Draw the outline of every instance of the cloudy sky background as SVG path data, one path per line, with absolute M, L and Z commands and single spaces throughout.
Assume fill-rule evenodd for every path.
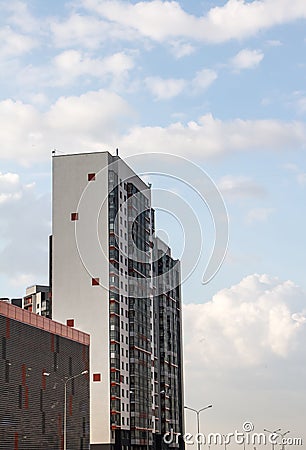
M 66 153 L 119 149 L 122 157 L 140 153 L 160 152 L 182 156 L 195 163 L 213 179 L 225 199 L 230 221 L 230 242 L 225 262 L 212 282 L 204 286 L 201 281 L 214 236 L 210 217 L 205 206 L 182 180 L 176 183 L 157 176 L 152 176 L 153 188 L 170 189 L 190 204 L 203 234 L 203 253 L 191 276 L 184 284 L 186 405 L 199 408 L 213 402 L 214 408 L 202 414 L 203 431 L 227 433 L 239 429 L 245 420 L 252 420 L 258 432 L 265 428 L 290 430 L 293 437 L 303 436 L 306 410 L 305 380 L 306 376 L 306 283 L 305 278 L 306 116 L 306 0 L 235 0 L 125 1 L 91 0 L 45 2 L 30 0 L 0 2 L 0 161 L 0 297 L 22 296 L 27 285 L 47 282 L 47 259 L 51 212 L 51 150 Z M 176 256 L 181 256 L 182 244 L 179 224 L 187 217 L 173 217 L 165 212 L 159 214 L 159 225 L 167 235 Z M 193 433 L 195 417 L 187 413 L 187 430 Z M 201 243 L 195 238 L 194 247 L 196 253 Z

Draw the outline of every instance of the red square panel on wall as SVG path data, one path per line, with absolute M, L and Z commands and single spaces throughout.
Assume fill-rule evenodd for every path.
M 88 176 L 88 181 L 94 181 L 95 179 L 95 175 L 97 174 L 93 173 L 89 173 Z
M 71 221 L 75 221 L 78 220 L 79 216 L 78 218 L 78 213 L 76 212 L 72 213 L 71 214 Z
M 99 284 L 99 278 L 92 278 L 92 286 L 98 286 Z
M 101 382 L 101 375 L 100 373 L 96 373 L 94 374 L 93 375 L 93 381 L 96 382 Z
M 74 327 L 75 326 L 74 323 L 74 319 L 68 319 L 66 322 L 67 326 L 70 327 Z

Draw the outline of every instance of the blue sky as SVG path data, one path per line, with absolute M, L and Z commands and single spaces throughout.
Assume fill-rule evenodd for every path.
M 229 215 L 230 237 L 228 252 L 223 266 L 211 283 L 203 286 L 200 279 L 213 241 L 213 229 L 208 213 L 182 183 L 175 186 L 157 177 L 152 178 L 153 188 L 171 188 L 191 203 L 204 233 L 204 251 L 201 262 L 184 285 L 186 356 L 186 402 L 195 407 L 214 402 L 214 409 L 205 413 L 206 425 L 211 431 L 230 432 L 251 417 L 259 431 L 263 428 L 290 428 L 295 435 L 302 433 L 305 414 L 305 387 L 295 380 L 305 377 L 305 356 L 306 290 L 305 272 L 306 122 L 306 61 L 306 4 L 304 0 L 119 1 L 91 0 L 42 2 L 37 0 L 0 2 L 0 253 L 0 296 L 22 296 L 28 284 L 47 282 L 47 251 L 51 212 L 51 153 L 53 149 L 66 153 L 119 149 L 122 157 L 143 153 L 158 152 L 182 156 L 195 163 L 211 177 L 224 197 Z M 176 225 L 165 214 L 160 216 L 160 225 L 167 233 L 175 255 L 180 256 L 182 240 Z M 193 420 L 188 415 L 188 427 L 192 432 Z

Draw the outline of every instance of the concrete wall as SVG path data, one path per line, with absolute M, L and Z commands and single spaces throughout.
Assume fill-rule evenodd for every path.
M 65 323 L 69 319 L 75 319 L 75 326 L 91 335 L 90 371 L 91 381 L 90 385 L 91 405 L 91 444 L 110 443 L 110 437 L 109 358 L 109 335 L 108 264 L 103 263 L 103 253 L 108 257 L 108 204 L 101 201 L 107 199 L 108 191 L 108 183 L 107 170 L 98 175 L 99 170 L 107 167 L 109 153 L 97 153 L 59 156 L 53 157 L 53 238 L 52 259 L 53 273 L 52 277 L 53 301 L 53 319 Z M 93 374 L 100 374 L 101 381 L 93 381 Z M 92 285 L 92 278 L 99 279 L 100 285 Z M 96 173 L 95 180 L 88 181 L 88 175 Z M 78 213 L 78 220 L 72 220 L 72 213 Z

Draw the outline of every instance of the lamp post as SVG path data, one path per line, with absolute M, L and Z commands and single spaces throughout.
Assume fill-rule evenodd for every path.
M 212 407 L 212 405 L 208 405 L 208 406 L 202 408 L 198 410 L 191 408 L 187 406 L 184 406 L 184 408 L 189 410 L 195 412 L 197 416 L 197 424 L 198 442 L 198 450 L 200 450 L 201 446 L 199 439 L 200 431 L 200 413 L 203 411 Z
M 75 379 L 86 374 L 88 374 L 88 370 L 85 370 L 80 373 L 76 375 L 66 378 L 62 380 L 64 383 L 64 431 L 63 429 L 64 445 L 63 450 L 67 450 L 67 384 L 74 379 Z M 50 376 L 50 373 L 44 371 L 43 375 L 46 376 Z
M 289 430 L 283 433 L 280 432 L 280 430 L 276 431 L 275 434 L 278 434 L 282 439 L 282 444 L 281 449 L 284 450 L 285 450 L 284 438 L 286 434 L 287 436 L 287 434 L 291 432 Z
M 264 431 L 270 433 L 270 435 L 272 435 L 279 434 L 279 433 L 281 430 L 281 428 L 278 429 L 273 431 L 266 429 L 264 429 Z M 276 443 L 273 441 L 271 442 L 272 448 L 272 450 L 276 449 L 275 448 Z
M 227 439 L 227 435 L 222 434 L 222 435 L 224 442 L 224 450 L 227 450 L 227 446 L 228 444 Z

